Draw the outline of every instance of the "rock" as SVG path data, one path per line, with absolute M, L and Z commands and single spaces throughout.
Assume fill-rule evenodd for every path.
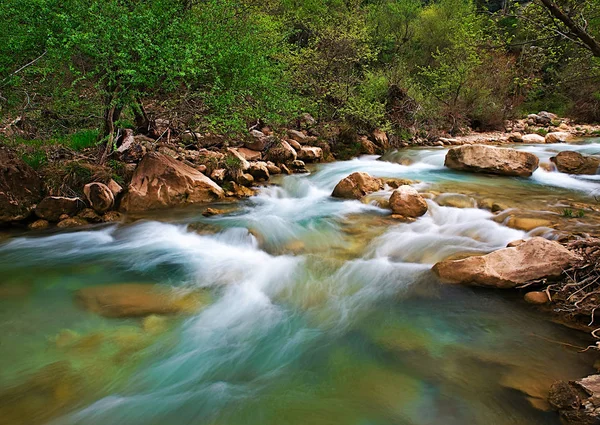
M 254 129 L 255 130 L 250 131 L 250 133 L 254 138 L 259 139 L 266 137 L 264 136 L 266 135 L 262 132 L 258 130 Z
M 129 129 L 125 129 L 120 146 L 117 149 L 117 155 L 120 160 L 127 163 L 138 162 L 141 160 L 146 153 L 147 150 L 143 143 L 136 139 L 133 134 L 133 130 Z
M 254 182 L 254 178 L 251 174 L 247 173 L 242 173 L 238 179 L 238 183 L 244 186 L 252 186 Z
M 309 114 L 307 113 L 303 113 L 300 118 L 301 125 L 304 127 L 311 127 L 313 126 L 317 123 L 316 119 Z
M 93 182 L 85 185 L 83 189 L 86 198 L 91 207 L 98 213 L 103 213 L 113 208 L 114 204 L 114 195 L 110 188 L 103 183 Z
M 107 186 L 112 193 L 115 200 L 123 191 L 123 188 L 114 180 L 112 179 L 108 182 Z
M 250 164 L 245 158 L 237 149 L 233 148 L 227 148 L 227 151 L 229 159 L 226 158 L 226 161 L 233 161 L 239 165 L 236 165 L 236 169 L 243 171 L 249 170 Z
M 379 129 L 377 129 L 372 132 L 372 136 L 374 140 L 376 145 L 377 145 L 384 150 L 389 148 L 389 142 L 387 134 L 383 131 Z
M 581 401 L 580 396 L 578 391 L 568 383 L 564 381 L 558 381 L 553 384 L 550 389 L 548 400 L 551 406 L 559 410 L 566 409 L 575 409 L 579 408 Z
M 307 136 L 303 132 L 295 130 L 288 130 L 288 136 L 293 140 L 301 144 L 304 144 Z
M 507 140 L 512 143 L 522 143 L 524 142 L 523 135 L 520 133 L 514 132 L 510 134 L 509 135 L 507 139 Z
M 76 303 L 85 309 L 105 317 L 117 318 L 132 317 L 140 317 L 152 315 L 165 315 L 181 313 L 193 313 L 199 306 L 199 297 L 188 294 L 182 294 L 169 288 L 153 284 L 129 283 L 127 284 L 115 284 L 95 286 L 78 290 L 75 295 Z
M 220 168 L 212 171 L 210 175 L 210 178 L 216 182 L 221 183 L 224 181 L 226 174 L 226 170 L 222 168 Z
M 183 132 L 180 137 L 181 141 L 182 141 L 186 143 L 192 142 L 197 143 L 203 137 L 201 133 L 193 132 L 192 132 L 188 130 L 184 132 Z
M 91 208 L 86 208 L 77 214 L 77 218 L 79 218 L 92 223 L 99 223 L 103 221 L 102 217 L 93 209 Z
M 22 220 L 29 216 L 38 202 L 43 198 L 44 187 L 42 182 L 34 169 L 6 148 L 0 148 L 0 223 Z
M 373 155 L 377 153 L 378 149 L 377 145 L 364 136 L 360 137 L 359 137 L 358 141 L 360 144 L 361 148 L 360 152 L 364 154 L 371 155 Z
M 293 174 L 292 173 L 292 171 L 284 164 L 279 164 L 279 167 L 282 173 L 289 175 Z
M 49 227 L 49 222 L 43 219 L 39 219 L 29 224 L 28 227 L 31 230 L 41 230 L 45 229 Z
M 167 321 L 165 317 L 156 315 L 151 315 L 142 319 L 142 329 L 146 332 L 150 334 L 158 334 L 163 332 L 167 330 Z
M 467 145 L 449 149 L 445 159 L 445 165 L 450 168 L 462 171 L 479 172 L 510 176 L 529 177 L 538 168 L 539 160 L 536 156 L 530 153 L 506 148 L 499 148 L 481 145 Z
M 242 155 L 247 161 L 256 161 L 261 159 L 263 154 L 259 151 L 257 151 L 242 147 L 237 149 L 237 150 L 241 156 Z
M 298 158 L 306 162 L 315 162 L 320 161 L 323 157 L 323 153 L 322 149 L 318 147 L 304 146 L 298 152 Z
M 256 138 L 250 142 L 245 142 L 245 147 L 250 150 L 262 152 L 268 147 L 275 143 L 278 139 L 273 136 L 262 136 L 264 137 Z
M 57 225 L 58 228 L 71 228 L 84 226 L 90 224 L 85 220 L 84 219 L 77 217 L 73 217 L 75 218 L 67 218 L 60 221 Z
M 550 301 L 546 293 L 541 291 L 532 291 L 525 294 L 524 299 L 527 303 L 537 305 L 542 305 L 547 303 Z
M 460 194 L 450 193 L 447 193 L 436 196 L 434 199 L 435 202 L 441 206 L 451 207 L 458 208 L 477 208 L 477 202 L 472 198 L 466 195 Z
M 269 160 L 275 163 L 289 163 L 297 159 L 297 154 L 295 150 L 285 141 L 279 141 L 266 151 L 265 159 Z
M 546 143 L 545 140 L 544 136 L 542 136 L 538 134 L 528 134 L 523 136 L 522 135 L 522 139 L 523 143 L 532 144 L 542 144 Z
M 266 165 L 268 172 L 273 175 L 281 174 L 282 170 L 277 166 L 271 162 L 267 162 Z
M 209 217 L 211 216 L 223 214 L 224 212 L 225 211 L 213 208 L 208 208 L 201 214 L 205 217 Z
M 267 181 L 270 177 L 268 166 L 265 162 L 255 162 L 251 164 L 248 173 L 252 175 L 256 181 Z
M 572 382 L 559 381 L 553 384 L 551 388 L 548 400 L 551 405 L 560 412 L 562 422 L 566 424 L 579 425 L 596 425 L 600 424 L 600 409 L 598 408 L 600 396 L 598 389 L 598 383 L 600 383 L 600 375 L 592 375 L 581 380 Z
M 511 216 L 505 224 L 509 227 L 519 230 L 522 230 L 528 232 L 534 229 L 541 227 L 549 227 L 553 225 L 552 221 L 545 219 L 534 217 L 527 217 Z
M 193 168 L 160 153 L 150 153 L 145 156 L 136 169 L 127 190 L 121 202 L 121 208 L 126 212 L 141 211 L 179 206 L 194 203 L 212 202 L 223 197 L 225 193 L 218 185 L 203 174 Z
M 548 133 L 545 137 L 545 143 L 549 144 L 554 143 L 564 143 L 568 141 L 571 137 L 570 133 L 566 132 L 550 132 L 552 133 Z
M 332 196 L 337 198 L 348 199 L 359 199 L 367 194 L 383 189 L 383 183 L 381 179 L 375 178 L 364 172 L 355 172 L 341 180 L 336 186 L 333 191 Z
M 293 148 L 298 152 L 302 147 L 302 145 L 296 141 L 291 139 L 287 141 L 290 145 Z
M 538 113 L 537 116 L 551 121 L 560 118 L 556 114 L 545 111 L 542 111 Z
M 102 221 L 107 222 L 119 222 L 123 220 L 123 215 L 120 213 L 116 211 L 109 211 L 102 216 Z
M 392 193 L 389 202 L 393 214 L 402 216 L 408 218 L 417 218 L 425 214 L 428 210 L 428 206 L 424 198 L 413 188 L 407 185 L 403 185 Z
M 569 174 L 594 175 L 597 173 L 600 166 L 600 158 L 588 156 L 585 156 L 577 152 L 571 151 L 564 151 L 549 159 L 555 164 L 558 171 Z
M 433 270 L 440 278 L 441 282 L 496 288 L 513 288 L 529 281 L 545 278 L 551 279 L 560 277 L 563 271 L 571 265 L 577 258 L 574 254 L 558 243 L 539 237 L 535 237 L 516 247 L 506 248 L 481 256 L 475 256 L 460 260 L 445 260 L 434 265 Z
M 35 209 L 35 213 L 37 217 L 53 222 L 57 222 L 64 213 L 70 216 L 74 215 L 85 207 L 85 203 L 79 198 L 73 198 L 54 196 L 48 196 L 39 203 Z
M 304 162 L 300 160 L 295 160 L 291 162 L 290 167 L 291 168 L 297 173 L 304 173 L 309 171 L 307 170 Z

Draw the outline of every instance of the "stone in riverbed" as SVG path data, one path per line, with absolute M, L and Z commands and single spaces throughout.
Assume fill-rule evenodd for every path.
M 39 219 L 29 224 L 28 227 L 31 230 L 42 230 L 48 228 L 49 224 L 50 223 L 46 220 L 42 219 Z
M 588 156 L 585 156 L 577 152 L 571 151 L 564 151 L 549 159 L 556 165 L 556 168 L 562 173 L 584 175 L 594 175 L 597 173 L 600 166 L 600 158 Z
M 522 137 L 522 139 L 523 143 L 530 144 L 545 144 L 546 142 L 544 136 L 542 136 L 538 134 L 527 134 Z
M 89 224 L 87 221 L 81 218 L 77 217 L 72 217 L 74 218 L 67 218 L 60 221 L 56 226 L 59 228 L 72 228 L 84 226 Z
M 359 199 L 367 194 L 383 189 L 383 183 L 381 179 L 372 177 L 368 173 L 360 172 L 355 172 L 341 180 L 336 186 L 333 191 L 332 196 L 337 198 L 348 199 Z
M 571 137 L 570 133 L 566 132 L 550 132 L 552 133 L 548 133 L 545 137 L 545 143 L 549 144 L 558 143 L 564 143 L 568 141 Z
M 63 214 L 70 216 L 74 215 L 85 207 L 85 203 L 79 198 L 72 198 L 56 196 L 48 196 L 39 203 L 35 209 L 36 216 L 42 219 L 57 223 Z
M 149 316 L 153 314 L 160 315 L 167 315 L 181 313 L 191 313 L 197 310 L 201 305 L 203 300 L 198 294 L 181 294 L 169 288 L 153 284 L 132 283 L 128 284 L 116 284 L 95 286 L 77 290 L 75 297 L 76 303 L 85 309 L 106 317 L 116 318 Z
M 547 303 L 550 301 L 546 293 L 541 291 L 532 291 L 525 294 L 524 299 L 527 303 L 537 305 L 542 305 Z
M 302 160 L 306 162 L 313 162 L 320 161 L 323 157 L 323 152 L 320 147 L 304 146 L 298 152 L 298 159 Z
M 454 193 L 445 193 L 439 195 L 434 198 L 434 200 L 438 205 L 443 206 L 457 208 L 477 208 L 477 202 L 472 198 L 466 195 Z
M 128 189 L 121 202 L 121 209 L 128 212 L 140 211 L 181 206 L 188 204 L 210 202 L 216 201 L 224 196 L 223 190 L 213 181 L 200 172 L 191 167 L 165 155 L 158 153 L 149 153 L 142 160 L 135 171 Z
M 428 205 L 422 196 L 413 188 L 407 185 L 403 185 L 392 193 L 389 202 L 393 214 L 408 218 L 417 218 L 425 214 L 428 209 Z
M 545 278 L 557 278 L 561 276 L 562 272 L 578 259 L 576 255 L 558 243 L 539 237 L 535 237 L 516 247 L 501 249 L 486 255 L 471 257 L 460 260 L 448 260 L 437 263 L 432 269 L 439 277 L 442 282 L 503 289 L 513 288 L 529 281 Z
M 499 148 L 481 145 L 468 145 L 449 149 L 445 159 L 445 165 L 450 168 L 461 171 L 476 172 L 486 173 L 510 176 L 529 177 L 538 168 L 539 160 L 536 156 L 530 153 L 506 148 Z

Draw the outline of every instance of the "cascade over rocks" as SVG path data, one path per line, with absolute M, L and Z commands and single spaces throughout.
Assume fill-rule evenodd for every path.
M 539 165 L 539 159 L 534 155 L 530 153 L 506 148 L 499 148 L 481 145 L 466 145 L 461 147 L 451 148 L 448 152 L 445 159 L 445 165 L 450 168 L 461 171 L 478 172 L 510 176 L 528 177 L 532 175 Z
M 348 199 L 359 199 L 367 194 L 383 189 L 383 183 L 381 179 L 372 177 L 368 173 L 360 172 L 355 172 L 340 181 L 333 190 L 332 196 L 337 198 Z
M 577 260 L 577 256 L 557 242 L 547 240 L 540 237 L 535 237 L 515 247 L 506 248 L 481 256 L 475 256 L 460 260 L 447 260 L 435 264 L 432 270 L 437 274 L 442 282 L 465 285 L 507 289 L 512 288 L 530 281 L 545 278 L 557 278 L 561 276 L 562 272 Z
M 389 203 L 393 213 L 406 218 L 417 218 L 425 214 L 428 210 L 428 206 L 424 198 L 413 187 L 406 185 L 402 185 L 393 192 L 389 200 Z
M 21 220 L 27 218 L 35 207 L 35 206 L 42 198 L 44 190 L 43 184 L 36 172 L 29 165 L 5 148 L 0 148 L 0 224 L 7 222 Z
M 585 156 L 577 152 L 571 151 L 563 151 L 549 159 L 555 164 L 558 171 L 569 174 L 594 175 L 597 173 L 600 166 L 600 158 L 597 157 Z
M 121 209 L 127 212 L 148 210 L 180 206 L 192 203 L 212 202 L 225 196 L 223 190 L 213 181 L 197 170 L 191 167 L 165 155 L 154 152 L 146 155 L 136 169 L 127 190 L 121 202 Z
M 62 215 L 72 216 L 76 214 L 86 206 L 80 198 L 72 198 L 56 196 L 48 196 L 39 203 L 35 209 L 35 213 L 38 218 L 53 222 L 58 222 Z
M 93 182 L 85 185 L 83 190 L 86 198 L 90 206 L 98 213 L 103 213 L 113 208 L 115 199 L 114 200 L 114 195 L 110 188 L 104 184 L 99 182 Z

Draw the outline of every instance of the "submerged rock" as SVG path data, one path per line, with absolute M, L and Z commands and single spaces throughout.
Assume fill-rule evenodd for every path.
M 557 278 L 561 276 L 562 272 L 577 260 L 577 256 L 557 242 L 549 241 L 540 237 L 535 237 L 515 247 L 501 249 L 486 255 L 471 257 L 460 260 L 448 260 L 437 263 L 432 269 L 439 277 L 442 282 L 504 289 L 513 288 L 529 281 L 545 278 Z
M 428 210 L 428 206 L 424 198 L 413 188 L 407 185 L 403 185 L 394 191 L 389 199 L 389 203 L 393 214 L 399 215 L 408 218 L 417 218 L 425 214 Z
M 539 160 L 536 156 L 530 153 L 506 148 L 499 148 L 481 145 L 467 145 L 450 149 L 447 154 L 445 160 L 445 165 L 450 168 L 461 171 L 478 172 L 510 176 L 529 177 L 538 168 Z
M 118 284 L 94 286 L 78 290 L 75 295 L 76 303 L 85 309 L 106 317 L 135 317 L 146 316 L 154 314 L 163 315 L 194 312 L 201 306 L 201 298 L 194 294 L 182 294 L 174 291 L 173 289 L 153 284 L 144 284 L 132 283 L 130 284 Z
M 454 193 L 445 193 L 439 195 L 434 198 L 434 200 L 438 205 L 443 206 L 457 208 L 477 208 L 477 204 L 476 200 L 466 195 Z
M 42 182 L 34 169 L 7 149 L 5 148 L 0 148 L 0 223 L 21 220 L 27 218 L 35 207 L 35 206 L 42 198 L 44 189 Z
M 383 183 L 381 179 L 372 177 L 368 173 L 360 172 L 355 172 L 341 180 L 336 186 L 333 191 L 332 196 L 337 198 L 348 199 L 359 199 L 367 194 L 383 189 Z
M 571 151 L 563 151 L 549 159 L 555 164 L 558 171 L 569 174 L 590 175 L 594 175 L 597 173 L 600 166 L 600 158 L 588 156 L 585 156 L 577 152 Z
M 158 153 L 148 153 L 136 168 L 127 192 L 121 202 L 121 209 L 128 212 L 135 211 L 143 211 L 162 208 L 174 207 L 192 203 L 212 202 L 225 196 L 223 190 L 213 181 L 200 172 L 191 167 L 165 155 Z

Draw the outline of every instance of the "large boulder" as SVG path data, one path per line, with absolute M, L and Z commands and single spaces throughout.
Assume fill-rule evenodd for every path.
M 320 147 L 304 146 L 297 152 L 297 157 L 301 160 L 307 162 L 315 162 L 320 161 L 323 157 L 323 152 Z
M 149 210 L 179 206 L 192 203 L 212 202 L 225 196 L 223 190 L 213 181 L 197 170 L 163 154 L 154 152 L 146 155 L 135 170 L 127 191 L 121 202 L 121 209 L 128 212 Z
M 85 184 L 83 191 L 86 198 L 90 206 L 98 213 L 103 213 L 113 208 L 115 199 L 114 198 L 114 194 L 108 186 L 99 182 Z
M 467 145 L 449 149 L 445 159 L 445 165 L 450 168 L 461 171 L 478 172 L 510 176 L 530 177 L 539 165 L 539 159 L 534 155 L 530 153 L 506 148 L 499 148 L 481 145 Z
M 6 148 L 0 148 L 0 224 L 2 223 L 21 220 L 27 218 L 43 196 L 44 188 L 42 182 L 36 172 L 29 165 L 19 158 Z
M 486 255 L 469 257 L 461 260 L 445 260 L 434 265 L 433 270 L 440 278 L 441 282 L 496 288 L 513 288 L 530 281 L 545 278 L 557 278 L 574 262 L 578 259 L 576 255 L 558 243 L 537 236 L 515 247 L 501 249 Z
M 129 317 L 141 317 L 156 314 L 163 315 L 194 312 L 200 305 L 200 297 L 193 295 L 185 295 L 166 287 L 153 284 L 133 283 L 94 286 L 78 290 L 75 295 L 76 303 L 87 310 L 106 317 L 118 318 Z
M 600 158 L 595 157 L 585 156 L 577 152 L 571 151 L 564 151 L 549 159 L 556 165 L 559 172 L 570 174 L 575 174 L 594 175 L 597 173 L 600 166 Z
M 545 137 L 545 143 L 549 144 L 556 143 L 564 143 L 568 141 L 571 137 L 570 133 L 566 132 L 550 132 L 552 133 L 548 133 Z
M 277 163 L 291 163 L 297 159 L 297 154 L 295 150 L 291 147 L 289 143 L 280 140 L 273 144 L 273 146 L 268 149 L 265 155 L 265 159 L 272 162 Z
M 63 214 L 70 216 L 72 216 L 76 214 L 85 207 L 85 203 L 79 198 L 74 198 L 55 196 L 47 196 L 35 207 L 35 213 L 38 218 L 53 222 L 57 222 Z
M 393 213 L 406 218 L 417 218 L 425 214 L 428 210 L 428 206 L 424 198 L 412 187 L 404 184 L 394 191 L 389 199 L 389 203 Z
M 348 199 L 359 199 L 367 194 L 383 189 L 383 183 L 381 179 L 372 177 L 368 173 L 360 172 L 355 172 L 340 181 L 333 190 L 332 196 L 337 198 Z

